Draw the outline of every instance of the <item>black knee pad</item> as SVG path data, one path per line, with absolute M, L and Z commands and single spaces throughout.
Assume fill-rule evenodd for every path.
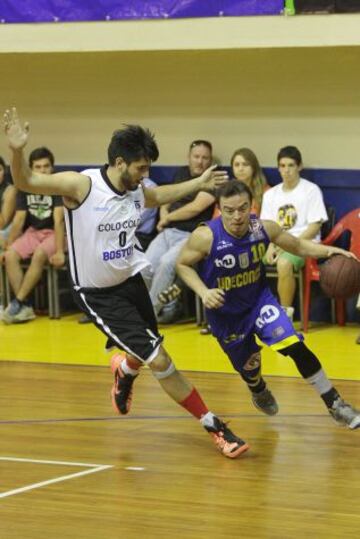
M 290 356 L 294 361 L 300 374 L 305 378 L 307 378 L 315 374 L 322 368 L 320 363 L 318 359 L 312 351 L 307 347 L 303 341 L 300 341 L 285 348 L 278 350 L 282 355 L 286 356 Z

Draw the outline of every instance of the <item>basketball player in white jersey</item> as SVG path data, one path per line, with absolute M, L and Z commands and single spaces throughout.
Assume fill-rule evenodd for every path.
M 173 202 L 190 194 L 203 190 L 210 190 L 227 180 L 226 173 L 209 168 L 200 177 L 173 185 L 147 189 L 141 183 L 142 178 L 147 175 L 152 162 L 157 160 L 159 153 L 153 134 L 139 126 L 129 125 L 113 133 L 108 150 L 108 164 L 100 169 L 89 169 L 82 172 L 64 172 L 51 175 L 37 174 L 31 171 L 25 160 L 23 150 L 28 141 L 29 125 L 20 122 L 15 108 L 6 111 L 4 117 L 5 129 L 11 152 L 11 172 L 16 187 L 22 191 L 47 195 L 61 195 L 64 201 L 71 276 L 76 301 L 96 325 L 108 338 L 107 347 L 116 346 L 126 352 L 126 357 L 116 356 L 112 365 L 115 378 L 112 394 L 114 408 L 121 414 L 127 413 L 130 407 L 133 382 L 143 364 L 148 365 L 166 393 L 198 419 L 206 430 L 211 434 L 217 448 L 227 457 L 234 458 L 248 449 L 248 445 L 229 430 L 224 422 L 210 412 L 197 391 L 177 370 L 171 358 L 163 348 L 150 298 L 140 273 L 148 263 L 135 237 L 135 233 L 143 206 L 154 207 Z

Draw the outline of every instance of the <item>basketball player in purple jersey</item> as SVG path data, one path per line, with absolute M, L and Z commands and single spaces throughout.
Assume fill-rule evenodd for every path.
M 261 348 L 255 340 L 255 335 L 274 350 L 293 359 L 299 372 L 319 393 L 332 417 L 339 423 L 347 425 L 351 430 L 360 427 L 360 413 L 344 401 L 328 379 L 318 359 L 304 344 L 302 335 L 296 332 L 289 318 L 267 286 L 262 259 L 270 241 L 284 250 L 303 257 L 327 258 L 334 254 L 340 254 L 350 257 L 355 255 L 336 247 L 320 245 L 308 240 L 299 239 L 285 232 L 274 221 L 261 221 L 254 215 L 250 214 L 252 195 L 247 186 L 235 180 L 231 180 L 217 190 L 221 216 L 196 229 L 185 244 L 177 260 L 177 272 L 184 282 L 200 296 L 206 309 L 206 316 L 212 332 L 238 372 L 249 387 L 254 405 L 265 414 L 274 415 L 278 412 L 278 404 L 261 376 Z M 192 268 L 198 263 L 198 271 Z

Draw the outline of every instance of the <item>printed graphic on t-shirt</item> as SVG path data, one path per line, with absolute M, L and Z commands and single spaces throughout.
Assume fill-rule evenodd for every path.
M 51 196 L 47 195 L 33 195 L 29 194 L 27 196 L 28 212 L 37 219 L 41 221 L 51 217 L 53 209 L 53 201 Z
M 278 208 L 278 212 L 277 221 L 281 228 L 285 230 L 289 230 L 289 229 L 293 228 L 297 221 L 298 215 L 295 207 L 291 204 L 286 204 Z

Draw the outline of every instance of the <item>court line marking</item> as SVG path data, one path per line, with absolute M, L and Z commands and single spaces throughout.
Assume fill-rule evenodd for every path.
M 189 415 L 173 416 L 159 415 L 149 416 L 141 415 L 137 416 L 123 416 L 119 417 L 113 416 L 85 417 L 61 418 L 32 419 L 8 420 L 0 420 L 0 425 L 15 425 L 38 424 L 43 424 L 50 423 L 54 424 L 59 423 L 86 422 L 107 421 L 126 422 L 130 421 L 147 420 L 189 420 L 193 418 Z M 228 419 L 242 418 L 263 419 L 265 416 L 255 412 L 253 413 L 226 413 L 219 412 L 219 416 Z M 298 413 L 292 414 L 283 414 L 276 416 L 278 417 L 273 416 L 272 419 L 288 418 L 317 418 L 328 417 L 328 413 L 324 412 L 323 413 L 313 414 L 302 414 Z
M 114 467 L 111 465 L 107 465 L 83 463 L 63 461 L 44 460 L 9 457 L 0 457 L 0 461 L 22 462 L 40 464 L 44 464 L 63 465 L 79 467 L 85 467 L 89 469 L 74 473 L 35 483 L 22 487 L 1 493 L 0 494 L 0 498 L 4 498 L 10 496 L 18 494 L 31 490 L 67 480 L 102 471 Z

